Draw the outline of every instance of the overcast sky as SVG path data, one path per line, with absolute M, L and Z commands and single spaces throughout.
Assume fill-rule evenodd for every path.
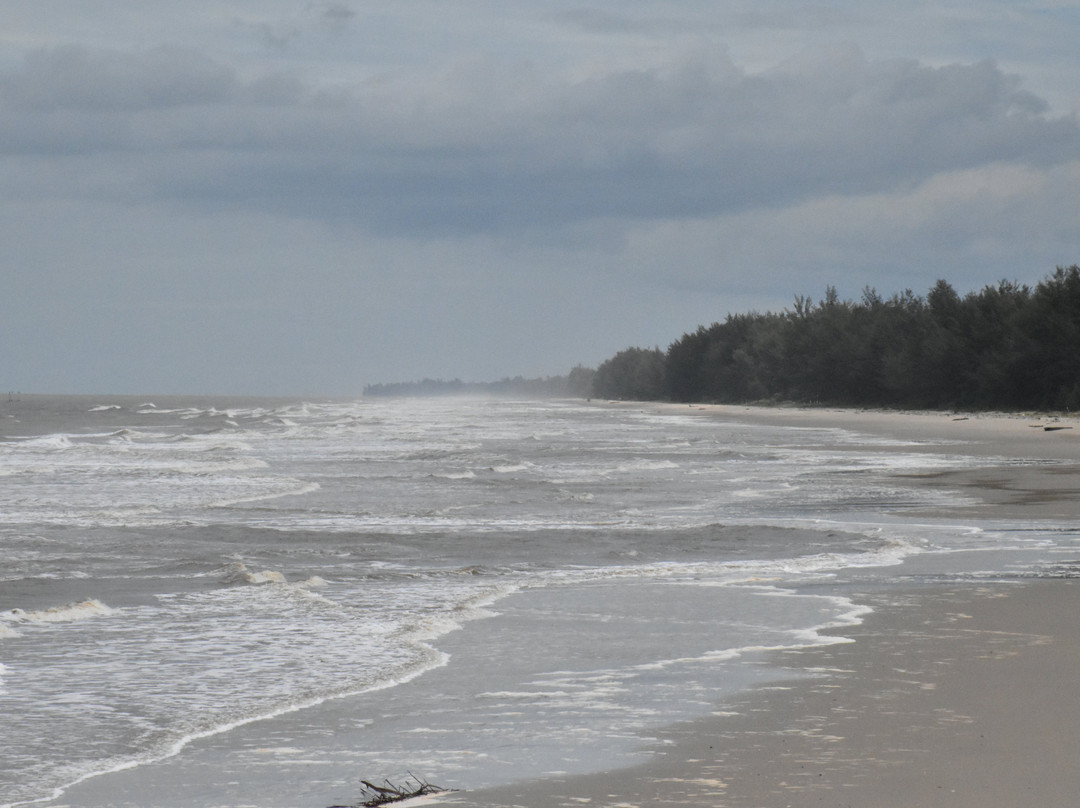
M 30 392 L 353 394 L 369 383 L 436 377 L 479 380 L 564 373 L 577 363 L 593 366 L 626 346 L 665 347 L 683 333 L 736 312 L 782 310 L 799 294 L 820 299 L 828 284 L 853 300 L 869 285 L 885 296 L 909 288 L 922 295 L 941 277 L 962 293 L 1005 279 L 1034 284 L 1060 266 L 1080 262 L 1080 5 L 1074 0 L 897 3 L 892 0 L 611 2 L 203 0 L 3 0 L 0 26 L 0 388 Z

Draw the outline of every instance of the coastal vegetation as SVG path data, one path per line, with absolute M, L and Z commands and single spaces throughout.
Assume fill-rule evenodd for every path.
M 629 348 L 604 361 L 596 370 L 592 394 L 609 398 L 732 403 L 758 401 L 784 401 L 836 405 L 935 408 L 1080 410 L 1080 266 L 1057 270 L 1033 288 L 1006 280 L 961 297 L 945 280 L 939 280 L 923 298 L 909 290 L 885 298 L 869 287 L 858 301 L 842 300 L 830 286 L 821 301 L 796 296 L 792 308 L 778 313 L 740 313 L 681 336 L 666 351 Z
M 730 403 L 767 402 L 930 409 L 1031 409 L 1068 411 L 1080 409 L 1080 266 L 1061 267 L 1033 287 L 1005 280 L 962 296 L 941 279 L 922 297 L 909 289 L 886 298 L 867 287 L 858 301 L 841 299 L 834 287 L 828 287 L 821 301 L 797 295 L 791 308 L 779 312 L 730 314 L 723 320 L 681 335 L 667 349 L 631 347 L 620 351 L 593 370 L 578 365 L 568 375 L 529 379 L 520 377 L 485 383 L 433 380 L 368 386 L 363 393 L 368 396 L 477 394 L 540 397 L 595 397 L 611 399 Z

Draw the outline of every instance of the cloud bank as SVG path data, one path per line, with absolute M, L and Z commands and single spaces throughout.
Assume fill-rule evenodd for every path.
M 1046 168 L 1080 156 L 1080 129 L 1074 119 L 1046 115 L 1046 104 L 989 61 L 932 68 L 909 60 L 870 61 L 854 46 L 803 55 L 762 74 L 747 74 L 722 54 L 696 55 L 667 65 L 574 78 L 541 74 L 533 67 L 478 59 L 420 77 L 386 75 L 330 92 L 274 73 L 248 79 L 200 52 L 166 47 L 137 52 L 95 51 L 77 45 L 38 50 L 0 83 L 0 117 L 7 158 L 48 163 L 51 177 L 38 188 L 42 194 L 96 193 L 108 198 L 176 201 L 198 207 L 226 206 L 314 218 L 385 234 L 492 233 L 553 229 L 604 219 L 639 221 L 697 218 L 793 205 L 819 196 L 888 192 L 948 172 L 1007 162 Z
M 784 307 L 795 294 L 818 295 L 828 283 L 853 296 L 864 286 L 921 292 L 942 276 L 964 291 L 1006 277 L 1032 282 L 1079 254 L 1080 125 L 990 54 L 972 59 L 871 55 L 855 44 L 835 44 L 829 32 L 867 33 L 887 22 L 873 6 L 818 13 L 779 4 L 718 12 L 690 3 L 681 14 L 660 14 L 644 6 L 557 7 L 540 14 L 512 4 L 497 14 L 451 17 L 439 5 L 381 14 L 364 3 L 236 4 L 230 15 L 147 13 L 139 29 L 9 39 L 0 57 L 0 225 L 9 292 L 0 315 L 13 387 L 57 390 L 348 393 L 368 383 L 437 375 L 477 379 L 563 372 L 577 362 L 596 363 L 629 344 L 665 346 L 682 332 L 740 310 Z M 799 42 L 804 43 L 762 65 L 760 42 Z M 1020 43 L 1001 48 L 1017 64 Z M 757 54 L 752 67 L 734 53 Z

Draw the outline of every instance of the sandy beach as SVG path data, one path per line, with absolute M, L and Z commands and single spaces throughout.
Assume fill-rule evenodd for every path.
M 655 760 L 638 768 L 581 777 L 547 780 L 439 798 L 446 804 L 486 808 L 560 806 L 631 808 L 660 805 L 747 808 L 796 808 L 819 805 L 840 808 L 997 808 L 1071 806 L 1080 792 L 1080 772 L 1074 759 L 1080 736 L 1080 666 L 1080 583 L 1066 575 L 1052 580 L 901 586 L 843 593 L 875 609 L 862 624 L 841 632 L 851 642 L 775 655 L 769 662 L 791 668 L 792 680 L 755 690 L 730 703 L 718 704 L 709 718 L 666 728 L 654 744 Z M 972 503 L 949 511 L 978 518 L 1067 520 L 1080 517 L 1080 425 L 1072 418 L 733 407 L 694 407 L 704 416 L 800 426 L 846 428 L 903 442 L 906 450 L 944 440 L 963 440 L 966 452 L 986 456 L 987 466 L 963 473 L 911 476 L 906 483 L 964 490 Z M 674 406 L 626 405 L 670 411 Z
M 359 778 L 400 781 L 407 771 L 460 792 L 424 798 L 428 804 L 482 808 L 701 806 L 713 808 L 1067 808 L 1077 803 L 1080 729 L 1080 420 L 1058 416 L 919 413 L 622 403 L 484 401 L 302 404 L 280 414 L 255 401 L 233 414 L 172 401 L 134 410 L 129 401 L 39 401 L 43 438 L 9 445 L 5 516 L 28 528 L 7 531 L 5 551 L 22 572 L 6 584 L 5 695 L 0 804 L 93 808 L 323 808 L 357 801 Z M 136 491 L 146 525 L 132 527 L 133 508 L 115 511 Z

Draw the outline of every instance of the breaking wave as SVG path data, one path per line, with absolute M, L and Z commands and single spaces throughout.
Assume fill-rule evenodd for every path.
M 115 610 L 95 599 L 91 599 L 36 611 L 27 611 L 17 608 L 0 614 L 0 619 L 8 624 L 29 624 L 68 623 L 108 616 L 115 614 Z

